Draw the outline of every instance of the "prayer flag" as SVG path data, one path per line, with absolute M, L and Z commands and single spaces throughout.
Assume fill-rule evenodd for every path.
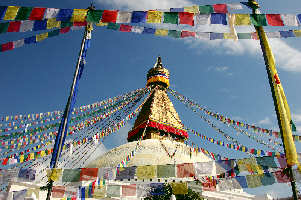
M 268 38 L 280 38 L 281 37 L 280 32 L 266 32 Z
M 118 17 L 117 18 L 116 23 L 131 23 L 131 20 L 132 12 L 119 11 L 118 13 Z
M 210 14 L 201 14 L 199 15 L 195 15 L 195 24 L 198 25 L 208 25 L 210 22 Z
M 163 23 L 165 23 L 178 24 L 178 12 L 164 12 L 164 19 Z
M 48 32 L 44 33 L 43 33 L 36 36 L 36 41 L 39 42 L 47 38 L 48 38 Z
M 229 9 L 240 10 L 238 9 L 243 9 L 242 5 L 239 3 L 229 3 L 231 4 L 227 4 L 227 5 Z
M 210 33 L 200 32 L 196 32 L 196 36 L 195 37 L 199 39 L 203 39 L 208 40 L 210 39 Z
M 23 32 L 32 31 L 34 26 L 34 21 L 25 20 L 27 21 L 22 21 L 20 28 L 20 32 Z
M 299 24 L 301 24 L 301 14 L 298 14 L 297 17 L 299 21 Z
M 264 173 L 262 177 L 261 175 L 261 182 L 263 186 L 271 185 L 275 183 L 275 179 L 273 175 L 269 173 L 265 174 Z
M 13 47 L 16 48 L 22 47 L 24 44 L 24 39 L 21 39 L 13 42 Z
M 238 39 L 251 39 L 251 33 L 237 33 Z
M 115 30 L 119 30 L 120 29 L 120 25 L 115 23 L 109 23 L 107 27 L 107 29 Z
M 29 20 L 41 20 L 43 19 L 46 8 L 35 8 L 37 7 L 33 8 L 29 17 Z
M 287 31 L 280 31 L 280 34 L 281 38 L 295 37 L 294 32 L 291 30 Z
M 170 8 L 170 12 L 184 12 L 184 8 Z
M 261 180 L 262 175 L 247 175 L 246 178 L 248 186 L 248 188 L 253 188 L 258 187 L 262 185 Z
M 196 13 L 194 14 L 199 13 L 199 6 L 197 5 L 192 5 L 194 6 L 184 7 L 184 12 L 194 13 Z
M 203 6 L 199 6 L 199 13 L 202 14 L 209 14 L 214 12 L 213 7 L 210 5 L 207 5 Z
M 241 188 L 247 188 L 248 186 L 247 185 L 247 181 L 245 176 L 239 176 L 235 177 L 236 180 L 239 184 Z
M 118 12 L 117 10 L 104 10 L 103 12 L 101 21 L 103 22 L 112 23 L 116 23 Z
M 173 30 L 169 30 L 168 32 L 168 36 L 170 36 L 176 38 L 180 38 L 181 36 L 181 31 Z
M 0 35 L 2 33 L 6 33 L 8 29 L 9 25 L 9 22 L 4 22 L 6 23 L 0 23 Z
M 42 30 L 46 30 L 47 26 L 47 20 L 42 20 L 40 21 L 35 21 L 34 23 L 33 30 L 36 31 Z
M 189 25 L 194 26 L 194 21 L 193 17 L 194 19 L 194 14 L 192 13 L 184 12 L 180 12 L 179 15 L 180 20 L 179 21 L 180 24 L 185 24 Z
M 141 23 L 139 22 L 145 23 L 146 21 L 147 12 L 141 11 L 134 11 L 132 14 L 131 24 L 132 23 Z
M 9 28 L 8 26 L 7 32 L 19 32 L 21 23 L 20 21 L 13 21 L 9 22 Z
M 266 17 L 266 15 L 264 14 L 251 14 L 250 16 L 252 24 L 255 26 L 267 26 Z
M 20 7 L 18 6 L 8 6 L 6 10 L 5 16 L 4 16 L 3 20 L 15 20 L 15 18 Z
M 224 39 L 224 34 L 222 33 L 215 33 L 211 32 L 210 35 L 210 40 L 223 39 Z
M 188 187 L 187 182 L 183 183 L 173 182 L 171 184 L 172 189 L 172 193 L 176 195 L 179 194 L 187 194 L 188 192 Z
M 86 21 L 86 17 L 87 15 L 88 9 L 74 9 L 73 11 L 72 20 L 70 21 L 77 22 L 82 22 Z
M 283 21 L 284 25 L 289 26 L 298 26 L 298 22 L 296 16 L 297 15 L 289 14 L 281 14 L 281 17 Z
M 162 36 L 167 36 L 168 34 L 168 30 L 161 29 L 157 29 L 155 33 L 155 35 Z
M 266 18 L 269 25 L 274 26 L 284 26 L 284 24 L 281 18 L 280 14 L 266 14 Z
M 20 9 L 19 9 L 16 17 L 15 20 L 27 20 L 29 17 L 31 13 L 32 9 L 32 7 L 20 7 Z
M 177 178 L 192 177 L 196 176 L 195 175 L 195 171 L 194 166 L 192 163 L 184 163 L 182 164 L 177 164 Z
M 195 32 L 186 31 L 182 31 L 181 34 L 181 38 L 190 37 L 195 37 Z
M 147 23 L 161 23 L 163 14 L 163 12 L 159 11 L 148 11 L 147 16 Z
M 71 17 L 72 17 L 73 9 L 60 9 L 56 17 L 56 20 L 59 21 L 63 21 L 67 22 L 65 21 L 70 21 Z
M 118 180 L 125 179 L 133 179 L 135 175 L 136 171 L 136 166 L 131 167 L 119 168 L 119 172 L 116 176 L 117 181 Z
M 157 173 L 157 166 L 153 165 L 149 166 L 138 166 L 136 172 L 137 178 L 140 179 L 151 179 L 156 177 Z
M 91 181 L 96 180 L 98 173 L 98 168 L 82 168 L 80 174 L 80 181 Z
M 48 19 L 47 22 L 47 29 L 59 28 L 61 26 L 61 22 L 60 21 L 56 21 L 56 18 L 50 18 L 52 19 Z
M 13 42 L 9 42 L 1 45 L 1 50 L 2 52 L 10 50 L 14 49 L 13 48 Z M 5 160 L 6 161 L 1 164 L 6 165 L 8 160 L 9 159 Z
M 48 179 L 50 180 L 57 181 L 59 180 L 62 174 L 62 169 L 47 169 L 46 171 Z
M 132 184 L 130 185 L 122 185 L 122 196 L 136 196 L 136 184 Z
M 80 176 L 81 170 L 79 169 L 64 169 L 63 172 L 62 182 L 78 182 L 80 180 Z
M 220 13 L 212 13 L 211 16 L 211 24 L 220 24 L 227 25 L 226 14 Z
M 21 181 L 27 182 L 32 181 L 36 180 L 35 179 L 35 175 L 36 171 L 32 169 L 22 168 L 19 170 L 18 179 Z
M 7 6 L 0 6 L 0 20 L 2 20 L 4 16 L 7 9 Z
M 99 23 L 101 19 L 103 12 L 103 10 L 89 10 L 87 14 L 87 22 Z
M 227 4 L 214 4 L 213 6 L 215 14 L 216 13 L 227 13 L 228 12 L 227 8 Z
M 48 32 L 48 37 L 53 37 L 59 35 L 60 31 L 59 29 L 55 30 L 54 30 L 50 32 Z M 43 151 L 42 150 L 41 157 L 43 152 L 45 155 L 45 152 Z
M 274 174 L 276 178 L 278 183 L 286 183 L 290 182 L 290 178 L 285 174 L 281 171 L 277 171 L 279 172 L 275 172 Z
M 150 186 L 151 187 L 150 190 L 149 194 L 154 196 L 155 195 L 164 195 L 165 192 L 164 185 L 163 183 L 151 183 Z
M 156 30 L 156 29 L 144 27 L 144 29 L 142 33 L 145 34 L 154 34 Z
M 61 22 L 61 28 L 70 27 L 74 24 L 71 22 Z
M 64 34 L 70 31 L 70 27 L 66 27 L 64 28 L 63 28 L 59 30 L 61 34 Z
M 164 178 L 175 177 L 175 166 L 173 165 L 158 165 L 157 168 L 157 177 L 160 178 Z
M 107 197 L 120 197 L 120 186 L 118 185 L 108 185 L 107 188 Z
M 144 31 L 144 27 L 137 26 L 133 26 L 131 30 L 131 32 L 137 33 L 140 34 Z
M 53 186 L 52 191 L 52 197 L 55 198 L 63 198 L 65 193 L 65 187 L 63 186 Z
M 202 187 L 204 188 L 201 188 L 205 191 L 216 191 L 216 180 L 214 179 L 212 180 L 210 179 L 204 182 L 202 182 Z
M 56 18 L 60 10 L 61 9 L 51 8 L 47 8 L 45 12 L 45 14 L 44 18 L 47 19 Z
M 132 27 L 133 26 L 122 24 L 120 26 L 120 31 L 123 32 L 131 32 Z
M 234 25 L 239 25 L 237 26 L 246 25 L 251 25 L 250 14 L 234 14 L 235 16 L 235 20 Z

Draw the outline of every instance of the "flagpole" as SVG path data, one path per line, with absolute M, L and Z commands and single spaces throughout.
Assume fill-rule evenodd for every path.
M 74 74 L 73 80 L 70 91 L 69 97 L 64 111 L 62 124 L 59 126 L 62 126 L 62 133 L 60 138 L 59 139 L 58 151 L 57 151 L 54 164 L 53 166 L 51 174 L 52 174 L 54 170 L 53 169 L 57 169 L 58 162 L 62 148 L 63 148 L 63 141 L 67 130 L 66 130 L 68 122 L 71 107 L 72 99 L 72 98 L 75 92 L 75 86 L 78 79 L 77 79 L 79 72 L 81 60 L 83 54 L 86 41 L 90 36 L 91 38 L 91 34 L 93 27 L 91 23 L 88 23 L 85 28 L 84 35 L 82 40 L 81 47 L 78 58 L 76 68 Z M 50 179 L 48 184 L 47 187 L 48 191 L 46 200 L 50 200 L 53 184 L 54 180 Z M 88 9 L 93 11 L 94 7 L 95 6 L 91 5 Z M 57 137 L 59 136 L 58 134 Z
M 288 154 L 293 157 L 290 151 L 294 151 L 293 154 L 297 155 L 294 143 L 291 145 L 294 147 L 290 147 L 290 141 L 287 140 L 291 139 L 284 138 L 284 133 L 285 129 L 290 129 L 290 126 L 287 127 L 287 115 L 290 115 L 289 109 L 287 105 L 288 113 L 284 112 L 286 106 L 280 97 L 277 102 L 276 92 L 279 96 L 279 93 L 283 92 L 284 97 L 285 96 L 283 91 L 280 92 L 278 84 L 280 84 L 279 78 L 275 69 L 271 69 L 271 65 L 274 65 L 273 54 L 269 46 L 269 42 L 268 42 L 266 34 L 262 26 L 258 26 L 254 25 L 259 38 L 261 47 L 265 62 L 266 68 L 267 73 L 272 94 L 275 109 L 277 117 L 279 127 L 283 144 L 284 151 L 286 155 L 286 159 L 288 159 Z M 292 167 L 293 165 L 288 162 L 287 168 L 287 172 L 291 183 L 293 196 L 294 200 L 298 199 L 297 195 L 298 193 L 296 186 L 296 181 L 294 176 Z M 254 0 L 248 0 L 248 5 L 252 10 L 252 14 L 260 14 L 259 8 L 259 4 Z M 274 76 L 276 84 L 276 89 L 274 86 L 272 74 L 272 70 L 274 70 L 275 75 Z M 292 137 L 292 134 L 289 136 Z M 282 111 L 281 113 L 280 108 Z

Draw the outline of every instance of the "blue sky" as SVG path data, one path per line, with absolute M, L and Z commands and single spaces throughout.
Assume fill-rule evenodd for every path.
M 158 55 L 162 57 L 163 65 L 170 70 L 170 87 L 212 110 L 223 114 L 229 117 L 267 128 L 277 129 L 277 123 L 264 63 L 258 41 L 202 41 L 194 39 L 176 39 L 146 35 L 116 32 L 99 27 L 95 27 L 92 36 L 91 46 L 87 54 L 87 64 L 80 83 L 77 105 L 85 105 L 140 88 L 145 86 L 147 70 L 153 66 Z M 78 30 L 34 44 L 0 54 L 1 65 L 0 82 L 1 97 L 0 102 L 0 115 L 38 113 L 63 109 L 67 100 L 82 36 L 84 30 Z M 301 39 L 296 38 L 278 40 L 274 39 L 270 41 L 275 55 L 278 70 L 297 128 L 301 135 L 301 95 L 299 87 L 301 79 Z M 95 0 L 96 9 L 129 9 L 133 10 L 178 7 L 188 6 L 194 4 L 207 4 L 240 2 L 236 1 L 154 0 Z M 12 5 L 63 8 L 86 8 L 91 2 L 76 0 L 60 0 L 46 1 L 38 0 L 25 2 L 20 0 L 1 0 L 0 5 Z M 260 2 L 263 13 L 301 13 L 301 4 L 298 0 L 284 1 L 266 0 Z M 210 136 L 220 137 L 196 116 L 171 97 L 183 123 Z M 108 149 L 125 142 L 126 134 L 131 125 L 129 125 L 117 135 L 111 137 L 105 144 Z M 0 43 L 19 39 L 33 35 L 38 32 L 28 32 L 26 33 L 13 33 L 1 34 Z M 207 144 L 192 136 L 193 141 L 213 151 L 223 153 L 224 149 Z M 223 27 L 200 27 L 207 30 L 228 31 Z M 241 142 L 250 145 L 252 141 L 242 137 Z M 253 29 L 243 28 L 238 31 L 248 31 Z M 301 145 L 297 144 L 297 149 L 301 153 Z M 248 13 L 247 9 L 235 12 Z M 226 151 L 225 156 L 232 153 Z M 114 143 L 109 141 L 119 141 Z

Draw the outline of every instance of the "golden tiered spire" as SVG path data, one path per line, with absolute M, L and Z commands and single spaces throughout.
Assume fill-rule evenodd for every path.
M 133 128 L 128 134 L 128 141 L 138 140 L 141 136 L 145 128 L 145 138 L 143 139 L 166 138 L 171 137 L 179 141 L 183 141 L 188 137 L 187 133 L 184 129 L 178 114 L 175 109 L 166 92 L 166 90 L 169 86 L 169 71 L 162 66 L 161 57 L 158 57 L 155 66 L 149 70 L 147 76 L 147 85 L 153 89 L 152 94 L 143 106 L 136 120 Z

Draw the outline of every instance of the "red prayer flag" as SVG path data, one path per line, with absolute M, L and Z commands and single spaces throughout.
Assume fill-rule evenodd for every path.
M 7 42 L 9 43 L 2 44 L 1 47 L 1 51 L 4 52 L 2 51 L 12 50 L 13 48 L 13 42 Z
M 9 22 L 9 26 L 7 32 L 19 32 L 21 23 L 21 21 L 11 21 L 13 22 Z
M 193 177 L 195 176 L 195 171 L 194 167 L 192 163 L 186 163 L 182 164 L 178 164 L 177 167 L 177 176 L 178 178 Z
M 227 13 L 228 12 L 227 8 L 227 4 L 214 4 L 213 6 L 215 14 L 216 13 Z
M 116 23 L 117 15 L 118 15 L 118 11 L 116 10 L 104 10 L 104 12 L 103 12 L 101 21 L 105 23 Z
M 268 22 L 269 25 L 274 26 L 284 26 L 284 24 L 281 18 L 280 14 L 266 14 L 266 18 Z
M 203 188 L 201 188 L 205 191 L 216 191 L 216 180 L 214 179 L 212 180 L 207 180 L 206 182 L 202 182 L 202 184 Z
M 133 185 L 122 185 L 122 196 L 136 196 L 136 184 L 131 184 Z
M 186 31 L 182 31 L 181 33 L 181 37 L 183 38 L 188 37 L 195 37 L 195 32 Z
M 4 158 L 6 159 L 3 159 L 2 165 L 7 165 L 8 161 L 8 158 Z
M 63 34 L 69 32 L 71 27 L 67 27 L 60 29 L 60 33 Z
M 80 180 L 83 181 L 95 180 L 98 174 L 98 168 L 82 168 L 80 174 Z
M 120 29 L 121 32 L 131 32 L 132 26 L 128 25 L 121 24 Z
M 73 26 L 86 26 L 87 24 L 87 22 L 73 22 Z
M 275 176 L 276 178 L 278 183 L 285 183 L 290 182 L 290 180 L 288 176 L 281 171 L 277 171 L 279 172 L 275 172 Z
M 194 26 L 194 18 L 193 20 L 194 16 L 194 13 L 184 12 L 180 12 L 179 15 L 180 20 L 180 24 L 187 24 L 193 26 Z
M 52 197 L 55 198 L 63 198 L 65 193 L 65 187 L 63 186 L 54 186 L 52 190 Z
M 33 8 L 31 13 L 29 17 L 29 20 L 42 20 L 44 16 L 44 11 L 45 13 L 46 8 Z

